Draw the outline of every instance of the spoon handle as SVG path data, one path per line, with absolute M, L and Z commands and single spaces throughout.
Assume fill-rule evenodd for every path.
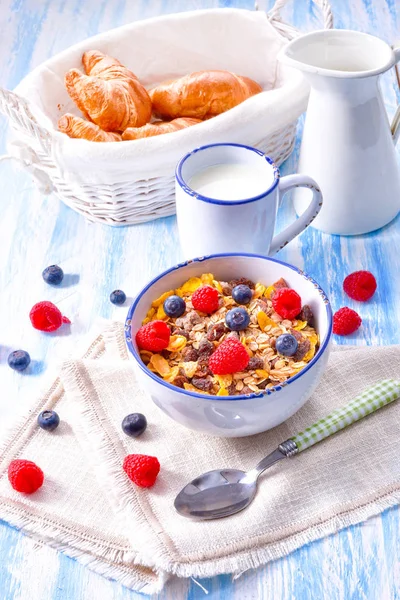
M 388 379 L 382 381 L 367 389 L 364 392 L 342 407 L 335 410 L 327 416 L 323 418 L 303 431 L 290 438 L 296 445 L 299 453 L 308 448 L 369 415 L 400 397 L 400 382 L 392 379 Z

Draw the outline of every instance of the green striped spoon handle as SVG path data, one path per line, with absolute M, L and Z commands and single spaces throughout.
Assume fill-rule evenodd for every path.
M 400 397 L 400 382 L 392 379 L 386 379 L 370 387 L 347 404 L 335 410 L 328 415 L 286 441 L 279 445 L 279 450 L 288 457 L 290 457 L 310 447 L 367 416 L 375 412 Z

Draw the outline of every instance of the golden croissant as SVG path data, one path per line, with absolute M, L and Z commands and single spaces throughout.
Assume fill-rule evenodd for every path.
M 149 92 L 153 107 L 153 111 L 160 117 L 166 119 L 173 119 L 177 117 L 190 117 L 203 119 L 218 115 L 234 107 L 253 95 L 260 93 L 262 89 L 260 85 L 249 78 L 236 75 L 227 71 L 204 71 L 196 72 L 178 79 L 160 84 Z
M 185 118 L 178 118 L 170 122 L 158 121 L 150 123 L 138 128 L 128 128 L 123 132 L 122 137 L 123 140 L 132 140 L 149 137 L 160 135 L 177 131 L 183 129 L 201 122 L 201 119 Z
M 88 51 L 83 54 L 82 60 L 86 75 L 77 69 L 70 69 L 65 76 L 65 85 L 70 96 L 86 118 L 92 121 L 105 131 L 123 131 L 128 127 L 140 127 L 150 121 L 152 108 L 150 97 L 135 75 L 117 60 L 98 51 Z
M 105 132 L 97 125 L 91 122 L 85 120 L 72 114 L 67 113 L 58 120 L 58 127 L 61 132 L 65 133 L 72 138 L 80 138 L 96 142 L 113 142 L 122 140 L 121 135 L 117 133 Z

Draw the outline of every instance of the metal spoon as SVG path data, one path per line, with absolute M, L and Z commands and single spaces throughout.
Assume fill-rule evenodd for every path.
M 234 469 L 226 469 L 210 471 L 196 478 L 184 487 L 175 499 L 174 506 L 178 513 L 185 517 L 202 520 L 219 518 L 229 516 L 246 508 L 253 500 L 256 494 L 258 478 L 265 470 L 284 458 L 290 458 L 308 448 L 390 403 L 397 399 L 400 395 L 400 381 L 390 380 L 384 380 L 369 388 L 346 405 L 334 411 L 327 416 L 293 437 L 282 443 L 270 454 L 258 463 L 255 468 L 248 472 Z

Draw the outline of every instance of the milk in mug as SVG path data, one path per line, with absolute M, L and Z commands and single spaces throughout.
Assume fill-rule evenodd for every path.
M 219 164 L 207 167 L 201 170 L 191 177 L 188 183 L 189 187 L 199 194 L 208 198 L 226 201 L 234 201 L 246 199 L 258 196 L 266 192 L 274 182 L 273 173 L 270 169 L 266 174 L 266 168 L 262 165 L 237 163 L 228 163 L 226 164 Z

